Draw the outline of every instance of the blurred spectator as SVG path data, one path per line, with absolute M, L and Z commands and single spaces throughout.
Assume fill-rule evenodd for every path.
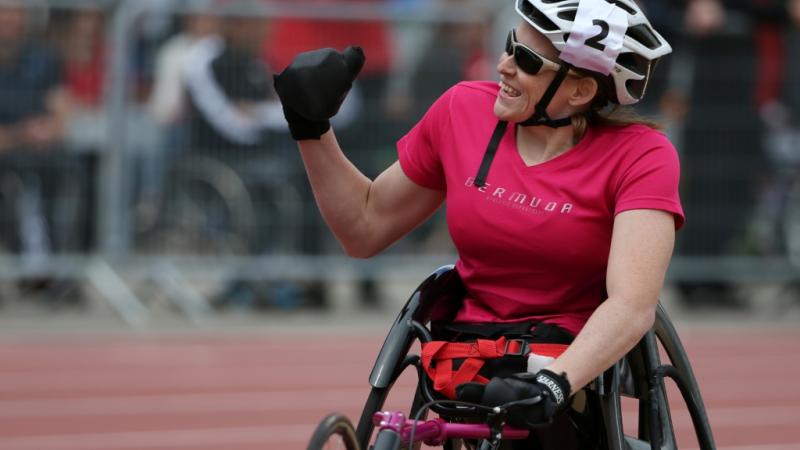
M 495 78 L 494 67 L 496 63 L 494 54 L 486 55 L 486 46 L 490 29 L 490 11 L 484 6 L 459 0 L 439 0 L 442 8 L 477 8 L 476 15 L 487 17 L 486 22 L 445 22 L 432 25 L 427 30 L 413 29 L 405 30 L 416 36 L 419 48 L 412 56 L 414 60 L 406 61 L 392 81 L 388 106 L 392 114 L 406 117 L 409 121 L 409 125 L 418 119 L 443 92 L 460 81 L 469 80 L 482 80 Z M 503 22 L 506 34 L 512 25 Z M 427 39 L 421 40 L 427 33 Z
M 215 12 L 221 13 L 220 35 L 202 38 L 193 48 L 183 69 L 190 106 L 189 155 L 177 164 L 195 164 L 199 155 L 221 162 L 219 176 L 238 177 L 227 181 L 225 185 L 240 184 L 247 189 L 248 202 L 252 201 L 258 233 L 249 237 L 240 229 L 230 230 L 243 239 L 248 251 L 254 254 L 269 252 L 282 244 L 280 230 L 300 225 L 296 223 L 276 223 L 274 205 L 267 203 L 284 189 L 291 189 L 292 170 L 286 158 L 295 154 L 287 137 L 288 129 L 272 86 L 272 73 L 262 59 L 262 45 L 270 24 L 260 13 L 258 0 L 221 0 L 215 3 Z M 232 280 L 213 301 L 216 307 L 238 306 L 254 307 L 272 306 L 276 303 L 289 304 L 289 286 L 274 289 L 240 280 Z M 233 228 L 233 222 L 243 217 L 226 217 L 207 206 L 206 211 L 214 229 Z M 220 211 L 236 210 L 236 205 L 223 205 Z M 220 192 L 216 195 L 226 201 L 237 201 Z M 277 300 L 270 295 L 279 291 L 283 299 Z
M 400 21 L 392 23 L 392 51 L 393 55 L 390 74 L 387 87 L 386 104 L 386 109 L 388 116 L 405 122 L 404 129 L 412 125 L 417 118 L 410 115 L 415 99 L 411 92 L 411 78 L 419 64 L 423 51 L 429 46 L 434 34 L 434 27 L 411 22 Z M 415 12 L 427 6 L 438 4 L 442 0 L 389 0 L 391 7 L 395 10 L 407 13 Z
M 683 198 L 688 221 L 681 240 L 680 251 L 687 256 L 719 256 L 753 249 L 753 239 L 749 239 L 752 218 L 764 214 L 756 207 L 763 179 L 768 176 L 768 158 L 763 149 L 765 125 L 772 126 L 773 120 L 763 121 L 764 107 L 771 104 L 779 88 L 785 54 L 783 49 L 781 24 L 786 18 L 786 2 L 782 0 L 767 0 L 756 2 L 748 0 L 690 0 L 685 18 L 693 51 L 694 76 L 686 125 L 684 152 Z M 739 304 L 728 284 L 718 283 L 683 284 L 682 288 L 690 302 L 711 300 L 717 303 Z
M 65 91 L 68 101 L 70 119 L 65 130 L 67 144 L 76 149 L 97 151 L 107 144 L 107 123 L 103 105 L 105 84 L 106 54 L 105 12 L 101 9 L 88 6 L 80 9 L 58 10 L 53 11 L 49 33 L 54 47 L 58 50 L 63 61 Z
M 56 193 L 63 194 L 61 183 L 69 176 L 62 172 L 70 167 L 62 152 L 56 151 L 62 140 L 68 111 L 61 66 L 53 53 L 34 41 L 29 30 L 30 16 L 27 8 L 22 2 L 2 2 L 0 6 L 0 184 L 4 203 L 4 228 L 17 227 L 14 231 L 6 229 L 3 238 L 16 237 L 6 244 L 14 251 L 19 251 L 32 265 L 42 262 L 53 249 L 53 240 L 62 243 L 68 239 L 63 228 L 50 229 L 52 220 L 61 221 L 59 204 L 44 200 L 54 198 Z
M 0 106 L 0 120 L 2 124 L 0 131 L 0 148 L 4 151 L 21 147 L 33 149 L 47 148 L 60 141 L 63 133 L 64 107 L 66 103 L 62 87 L 61 71 L 55 55 L 28 37 L 28 12 L 25 6 L 14 6 L 14 3 L 2 3 L 0 7 L 0 70 L 2 70 L 3 83 L 2 95 L 6 97 Z
M 800 49 L 800 1 L 787 1 L 762 2 L 758 11 L 756 41 L 758 52 L 758 76 L 756 80 L 756 103 L 764 126 L 762 144 L 771 169 L 761 189 L 756 211 L 751 220 L 749 248 L 761 254 L 784 254 L 793 228 L 785 221 L 790 208 L 800 208 L 799 199 L 790 198 L 791 190 L 797 189 L 800 172 Z M 800 235 L 794 238 L 800 244 Z
M 787 54 L 787 68 L 785 80 L 785 87 L 786 91 L 785 96 L 786 102 L 793 112 L 792 122 L 794 127 L 800 128 L 800 0 L 790 0 L 788 10 L 789 8 L 790 24 L 788 34 L 788 41 L 786 46 Z M 796 148 L 800 148 L 799 142 Z
M 187 119 L 188 107 L 185 97 L 184 73 L 188 58 L 195 45 L 204 38 L 217 35 L 219 30 L 217 17 L 207 13 L 199 12 L 185 15 L 180 18 L 180 31 L 165 42 L 157 52 L 155 66 L 154 84 L 149 101 L 149 111 L 157 122 L 161 126 L 169 133 L 180 133 Z M 166 141 L 171 144 L 187 143 L 179 136 L 171 136 Z
M 247 6 L 258 11 L 255 0 L 238 1 L 234 0 L 219 1 L 223 5 L 228 5 L 233 14 L 222 19 L 221 36 L 204 37 L 193 48 L 184 68 L 189 97 L 192 107 L 190 139 L 192 149 L 221 150 L 265 150 L 264 130 L 287 130 L 280 105 L 273 93 L 271 72 L 261 60 L 261 46 L 269 24 L 265 18 L 258 16 L 239 15 Z
M 183 5 L 198 8 L 191 13 L 179 17 L 179 30 L 157 49 L 154 64 L 153 84 L 146 106 L 147 115 L 155 122 L 158 144 L 148 152 L 141 152 L 140 161 L 142 168 L 141 185 L 136 203 L 136 228 L 139 233 L 150 231 L 157 225 L 159 209 L 162 205 L 166 171 L 180 154 L 189 147 L 190 104 L 187 97 L 186 70 L 190 56 L 195 46 L 205 38 L 217 36 L 219 29 L 218 18 L 210 13 L 203 11 L 202 6 L 210 6 L 211 0 L 187 1 Z

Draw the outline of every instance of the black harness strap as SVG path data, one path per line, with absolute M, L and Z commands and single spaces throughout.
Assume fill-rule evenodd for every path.
M 561 66 L 542 97 L 536 105 L 534 113 L 531 118 L 518 124 L 522 126 L 528 126 L 545 125 L 554 128 L 562 127 L 571 124 L 570 117 L 553 120 L 552 121 L 546 111 L 549 104 L 568 73 L 570 66 L 563 62 Z
M 544 125 L 554 128 L 566 126 L 571 124 L 571 118 L 568 117 L 554 120 L 550 119 L 546 111 L 547 107 L 565 78 L 570 68 L 570 64 L 562 63 L 554 78 L 537 104 L 536 104 L 534 113 L 531 118 L 518 124 L 522 126 Z M 507 121 L 499 121 L 493 133 L 486 150 L 474 183 L 478 187 L 484 187 L 488 173 L 501 139 L 505 132 L 507 125 Z
M 487 147 L 478 172 L 475 179 L 474 184 L 479 187 L 484 187 L 488 172 L 498 148 L 500 142 L 505 132 L 508 122 L 504 121 L 498 121 Z

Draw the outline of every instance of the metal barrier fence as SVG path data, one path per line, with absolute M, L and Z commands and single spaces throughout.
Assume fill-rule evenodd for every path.
M 144 322 L 147 313 L 136 286 L 153 283 L 195 318 L 207 308 L 207 301 L 196 289 L 197 281 L 236 279 L 308 282 L 339 279 L 405 278 L 412 281 L 455 258 L 440 215 L 382 255 L 369 262 L 349 260 L 339 250 L 316 210 L 295 146 L 283 124 L 280 108 L 271 92 L 271 74 L 283 67 L 294 53 L 309 48 L 357 43 L 365 46 L 369 62 L 335 123 L 338 139 L 355 164 L 372 177 L 395 158 L 394 144 L 448 86 L 463 78 L 491 78 L 499 41 L 515 20 L 507 2 L 350 1 L 346 2 L 42 0 L 34 3 L 2 0 L 0 14 L 8 24 L 16 20 L 21 32 L 0 32 L 5 48 L 18 48 L 21 60 L 0 53 L 0 72 L 11 73 L 11 60 L 34 75 L 3 78 L 0 112 L 0 198 L 3 202 L 0 277 L 12 281 L 48 277 L 85 279 L 132 324 Z M 664 22 L 676 51 L 642 110 L 664 117 L 683 159 L 683 199 L 688 217 L 669 276 L 675 282 L 790 282 L 799 280 L 800 228 L 800 183 L 797 176 L 800 147 L 797 128 L 766 129 L 754 103 L 742 95 L 762 88 L 755 67 L 754 28 L 748 18 L 737 15 L 718 36 L 699 40 L 680 34 L 681 26 Z M 799 90 L 800 77 L 786 76 L 786 93 Z M 12 127 L 28 140 L 9 141 Z M 786 28 L 787 40 L 800 33 Z M 798 70 L 788 57 L 787 71 Z

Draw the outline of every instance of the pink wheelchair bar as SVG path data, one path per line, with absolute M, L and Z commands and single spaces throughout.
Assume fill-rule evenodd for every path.
M 482 423 L 470 424 L 450 423 L 438 418 L 424 421 L 407 420 L 402 412 L 396 411 L 382 411 L 374 413 L 372 423 L 381 430 L 390 429 L 396 432 L 400 436 L 403 443 L 407 444 L 411 438 L 412 427 L 414 431 L 413 438 L 415 442 L 422 442 L 430 446 L 441 446 L 448 438 L 469 439 L 488 439 L 492 437 L 490 426 Z M 504 439 L 523 439 L 529 436 L 529 430 L 503 426 L 501 434 Z

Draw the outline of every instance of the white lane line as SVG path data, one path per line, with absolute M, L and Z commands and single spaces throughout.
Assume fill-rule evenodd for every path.
M 209 446 L 216 445 L 223 447 L 233 445 L 262 444 L 266 445 L 285 444 L 296 442 L 307 442 L 316 425 L 308 424 L 294 425 L 208 429 L 192 429 L 157 431 L 70 434 L 0 438 L 0 447 L 4 450 L 114 450 L 173 447 Z

